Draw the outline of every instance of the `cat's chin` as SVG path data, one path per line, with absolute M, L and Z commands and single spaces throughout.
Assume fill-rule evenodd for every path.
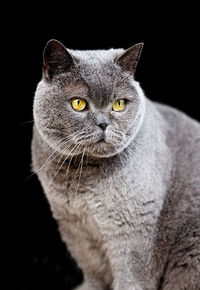
M 114 152 L 109 154 L 101 153 L 102 154 L 98 153 L 92 153 L 90 152 L 91 157 L 100 158 L 109 158 L 114 156 L 118 154 L 118 152 Z
M 115 148 L 117 147 L 111 144 L 105 143 L 105 141 L 101 140 L 100 140 L 93 146 L 87 150 L 88 154 L 92 157 L 99 158 L 107 158 L 112 157 L 120 153 L 123 149 L 124 148 Z

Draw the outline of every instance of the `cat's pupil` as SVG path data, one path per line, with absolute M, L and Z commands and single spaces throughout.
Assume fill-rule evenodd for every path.
M 118 101 L 118 105 L 120 106 L 121 102 L 122 101 Z
M 77 101 L 79 106 L 80 103 L 80 100 Z

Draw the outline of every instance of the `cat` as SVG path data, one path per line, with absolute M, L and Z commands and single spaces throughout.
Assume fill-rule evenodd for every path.
M 179 290 L 183 289 L 192 290 L 200 290 L 200 124 L 176 109 L 148 100 L 134 76 L 144 43 L 136 44 L 128 49 L 88 50 L 83 51 L 68 49 L 57 40 L 50 40 L 45 47 L 43 57 L 43 76 L 36 89 L 33 109 L 34 121 L 32 147 L 32 169 L 38 176 L 50 205 L 54 217 L 57 221 L 62 239 L 65 243 L 84 274 L 84 282 L 76 289 L 83 290 Z

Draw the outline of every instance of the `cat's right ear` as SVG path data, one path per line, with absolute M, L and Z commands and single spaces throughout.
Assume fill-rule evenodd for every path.
M 64 47 L 62 43 L 54 39 L 48 41 L 45 47 L 43 54 L 43 78 L 47 81 L 51 81 L 55 75 L 65 72 L 69 69 L 73 62 L 73 58 L 72 57 L 68 52 L 66 48 Z

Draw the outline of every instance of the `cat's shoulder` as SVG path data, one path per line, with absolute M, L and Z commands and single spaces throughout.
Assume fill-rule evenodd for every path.
M 162 116 L 166 121 L 171 129 L 177 133 L 177 137 L 186 136 L 190 137 L 194 136 L 199 139 L 200 137 L 200 123 L 196 120 L 192 118 L 185 113 L 177 109 L 170 106 L 155 102 L 155 106 Z
M 165 122 L 167 125 L 167 143 L 176 158 L 178 164 L 181 164 L 180 169 L 188 173 L 189 172 L 198 177 L 199 181 L 200 167 L 200 123 L 188 116 L 184 113 L 172 107 L 156 103 L 156 107 L 157 109 L 165 120 Z M 183 177 L 185 173 L 181 172 Z

